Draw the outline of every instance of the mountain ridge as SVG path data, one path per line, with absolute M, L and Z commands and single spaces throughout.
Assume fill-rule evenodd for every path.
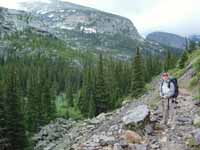
M 179 35 L 173 33 L 158 31 L 154 31 L 156 32 L 149 33 L 146 37 L 147 40 L 153 41 L 165 46 L 167 46 L 173 48 L 181 49 L 185 49 L 186 43 L 186 39 L 183 37 Z

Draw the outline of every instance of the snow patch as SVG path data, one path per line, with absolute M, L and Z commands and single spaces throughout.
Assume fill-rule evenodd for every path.
M 54 17 L 54 14 L 51 14 L 47 16 L 50 18 Z
M 76 29 L 73 27 L 65 26 L 63 25 L 59 27 L 62 29 L 72 30 Z
M 60 10 L 58 11 L 62 13 L 66 10 L 61 9 L 63 10 Z
M 97 30 L 94 28 L 89 28 L 81 26 L 80 29 L 82 31 L 85 33 L 97 33 Z
M 66 12 L 70 12 L 75 13 L 77 11 L 75 10 L 69 10 Z

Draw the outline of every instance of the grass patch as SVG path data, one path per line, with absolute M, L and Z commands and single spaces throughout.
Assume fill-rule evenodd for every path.
M 198 146 L 195 144 L 195 140 L 196 139 L 192 138 L 187 141 L 187 145 L 192 149 L 190 150 L 200 150 L 200 146 Z
M 195 77 L 191 77 L 193 78 L 191 79 L 189 84 L 189 88 L 192 89 L 196 86 L 197 86 L 199 80 L 197 76 L 193 76 Z
M 77 120 L 82 119 L 83 117 L 80 111 L 76 106 L 72 107 L 69 107 L 67 103 L 66 95 L 62 94 L 58 96 L 57 95 L 56 104 L 57 117 L 68 118 L 66 119 L 71 118 Z
M 179 78 L 185 73 L 185 69 L 182 69 L 176 68 L 169 71 L 169 73 L 173 76 L 177 78 Z

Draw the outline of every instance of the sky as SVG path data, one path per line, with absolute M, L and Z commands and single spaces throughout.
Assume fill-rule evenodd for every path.
M 104 11 L 120 15 L 129 18 L 134 24 L 138 30 L 140 34 L 144 36 L 149 33 L 155 31 L 161 31 L 175 33 L 183 36 L 187 36 L 193 34 L 200 34 L 200 0 L 62 0 L 94 8 Z M 19 7 L 18 3 L 25 1 L 34 1 L 32 0 L 0 0 L 0 6 L 11 8 L 17 8 Z M 44 1 L 49 1 L 47 0 L 41 0 Z

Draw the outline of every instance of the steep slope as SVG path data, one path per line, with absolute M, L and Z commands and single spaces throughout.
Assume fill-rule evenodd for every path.
M 178 49 L 184 49 L 186 45 L 186 43 L 185 38 L 175 34 L 163 32 L 154 32 L 149 34 L 148 34 L 146 38 L 148 40 L 153 41 L 165 46 Z
M 176 108 L 175 121 L 171 122 L 169 126 L 163 126 L 161 123 L 162 116 L 161 109 L 161 104 L 159 96 L 159 77 L 154 79 L 151 84 L 151 90 L 137 100 L 131 100 L 124 104 L 121 108 L 109 113 L 101 114 L 95 118 L 77 122 L 70 120 L 59 119 L 44 127 L 34 138 L 37 143 L 35 149 L 37 150 L 41 149 L 58 150 L 62 149 L 87 150 L 106 150 L 117 149 L 123 150 L 127 149 L 140 150 L 169 150 L 173 149 L 180 150 L 197 150 L 199 147 L 195 145 L 194 138 L 199 135 L 198 123 L 200 123 L 199 116 L 200 107 L 195 103 L 192 93 L 187 89 L 188 87 L 185 81 L 189 81 L 194 76 L 195 71 L 192 67 L 196 60 L 188 64 L 183 73 L 179 79 L 180 88 L 180 94 L 178 98 L 178 104 Z M 149 110 L 151 113 L 147 114 Z M 148 109 L 145 107 L 148 106 Z

